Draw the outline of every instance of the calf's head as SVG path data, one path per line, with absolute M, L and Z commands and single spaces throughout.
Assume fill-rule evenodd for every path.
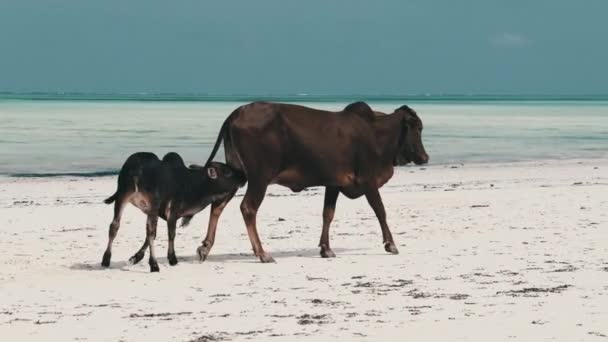
M 229 192 L 243 186 L 247 182 L 243 172 L 234 169 L 226 164 L 218 162 L 211 162 L 206 166 L 190 165 L 190 169 L 196 169 L 202 172 L 202 176 L 206 179 L 206 186 L 211 193 L 216 194 Z
M 415 111 L 406 105 L 405 105 L 394 111 L 397 113 L 403 117 L 401 124 L 403 132 L 402 130 L 401 140 L 398 152 L 394 162 L 395 165 L 404 165 L 410 162 L 413 162 L 418 165 L 428 163 L 429 157 L 425 150 L 422 140 L 422 135 L 423 125 L 421 120 L 418 116 Z

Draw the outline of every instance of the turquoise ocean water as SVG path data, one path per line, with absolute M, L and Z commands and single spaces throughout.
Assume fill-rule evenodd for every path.
M 237 107 L 254 99 L 262 99 L 294 103 L 329 110 L 339 110 L 355 99 L 365 99 L 375 110 L 390 112 L 403 104 L 408 104 L 418 112 L 425 125 L 423 140 L 433 164 L 504 162 L 546 159 L 597 158 L 608 157 L 608 97 L 529 97 L 415 96 L 405 97 L 359 96 L 341 97 L 296 95 L 283 97 L 256 96 L 94 95 L 0 94 L 0 176 L 48 176 L 66 174 L 102 175 L 115 173 L 130 154 L 137 151 L 152 151 L 161 157 L 166 152 L 175 151 L 181 154 L 188 163 L 203 163 L 209 154 L 223 120 Z

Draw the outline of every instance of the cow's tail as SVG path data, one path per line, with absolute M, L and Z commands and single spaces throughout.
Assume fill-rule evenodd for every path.
M 222 125 L 216 141 L 211 153 L 208 159 L 205 164 L 205 168 L 206 167 L 210 164 L 217 153 L 218 149 L 224 138 L 227 132 L 228 128 L 228 126 L 232 120 L 231 120 L 234 115 L 238 112 L 240 108 L 237 108 L 236 110 L 232 112 L 230 116 L 224 121 Z

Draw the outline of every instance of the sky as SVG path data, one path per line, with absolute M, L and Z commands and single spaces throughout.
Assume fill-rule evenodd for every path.
M 422 94 L 521 94 L 525 95 L 608 94 L 608 0 L 416 0 L 404 1 L 310 0 L 305 1 L 277 0 L 206 1 L 202 0 L 114 0 L 94 1 L 72 0 L 0 0 L 0 92 L 160 93 L 235 94 L 358 94 L 381 95 Z

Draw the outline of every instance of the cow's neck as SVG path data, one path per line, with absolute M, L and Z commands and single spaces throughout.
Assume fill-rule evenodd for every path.
M 376 140 L 378 143 L 378 152 L 383 163 L 390 163 L 392 164 L 399 151 L 399 147 L 404 137 L 402 136 L 403 132 L 402 126 L 403 116 L 401 113 L 394 113 L 388 115 L 376 117 L 374 125 Z

